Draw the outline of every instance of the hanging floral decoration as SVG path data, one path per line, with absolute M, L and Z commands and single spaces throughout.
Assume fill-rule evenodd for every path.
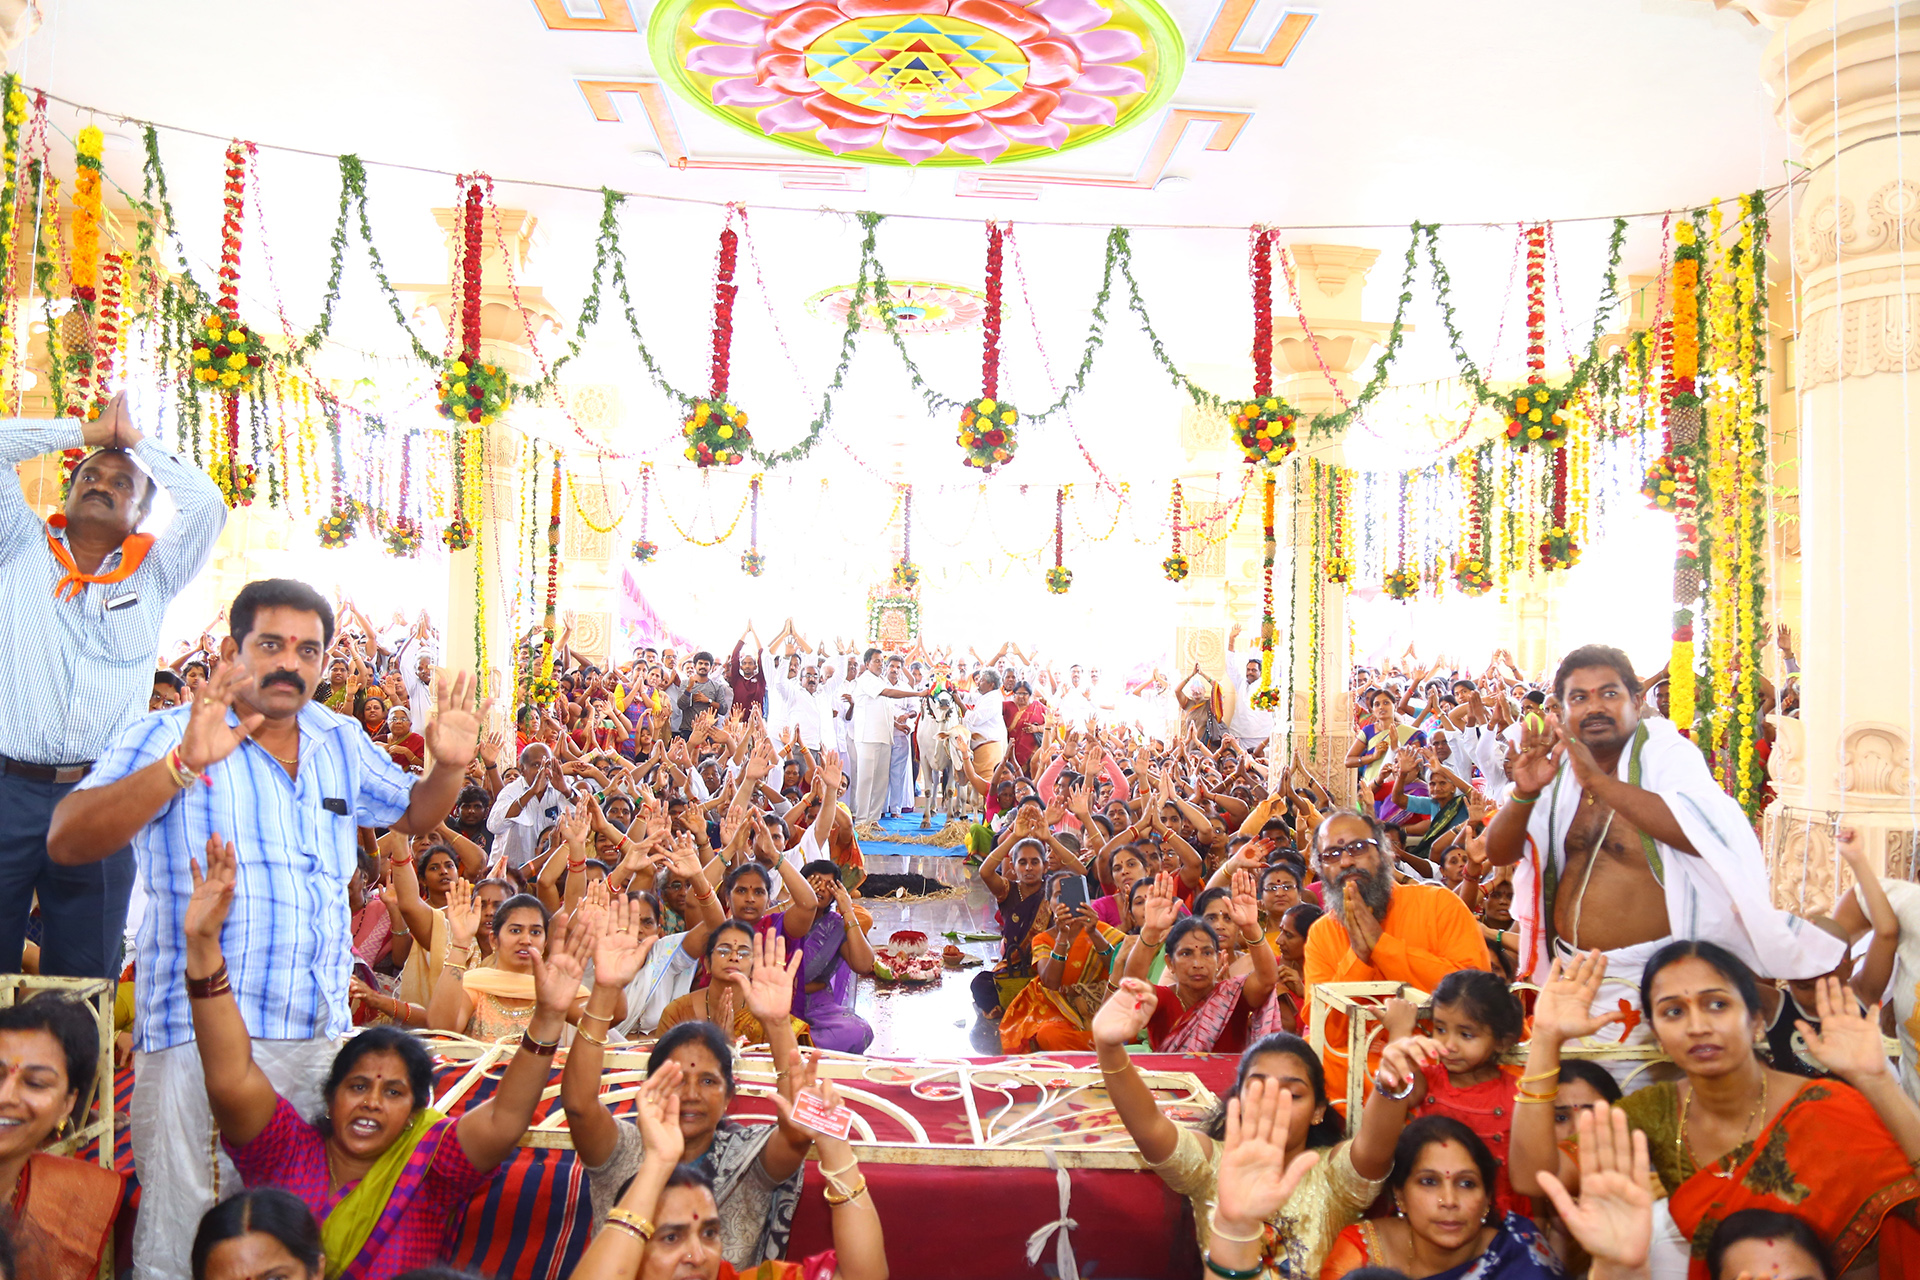
M 86 417 L 96 420 L 109 397 L 109 384 L 120 342 L 123 336 L 121 311 L 124 259 L 120 253 L 106 252 L 102 257 L 92 331 L 93 340 L 90 402 Z
M 983 318 L 982 394 L 961 406 L 957 441 L 965 452 L 963 464 L 991 475 L 995 468 L 1010 461 L 1017 448 L 1018 409 L 999 398 L 999 386 L 1003 300 L 1004 247 L 1008 233 L 998 222 L 987 223 L 986 302 Z
M 1253 233 L 1250 254 L 1250 272 L 1253 288 L 1254 336 L 1252 355 L 1255 371 L 1252 399 L 1232 406 L 1233 433 L 1248 463 L 1270 468 L 1277 466 L 1295 449 L 1294 427 L 1298 416 L 1291 406 L 1273 393 L 1272 262 L 1278 231 L 1262 227 Z
M 508 375 L 499 365 L 481 360 L 481 306 L 484 257 L 484 197 L 492 181 L 483 174 L 455 179 L 463 189 L 461 212 L 461 251 L 458 261 L 459 326 L 455 338 L 459 347 L 453 359 L 447 361 L 438 383 L 438 412 L 452 422 L 488 426 L 508 407 L 514 393 Z
M 94 380 L 96 348 L 94 329 L 101 262 L 101 228 L 103 217 L 101 157 L 105 137 L 100 129 L 90 124 L 77 134 L 69 272 L 71 290 L 82 329 L 80 340 L 71 345 L 65 386 L 68 398 L 64 408 L 66 415 L 91 420 L 99 416 L 103 388 Z
M 191 357 L 196 381 L 215 395 L 220 435 L 209 470 L 222 489 L 230 507 L 249 505 L 256 494 L 257 465 L 242 453 L 239 428 L 241 395 L 259 396 L 264 391 L 268 349 L 260 336 L 239 321 L 238 307 L 246 171 L 254 146 L 236 139 L 229 144 L 225 154 L 221 251 L 215 310 L 202 317 L 194 336 Z
M 1569 568 L 1578 562 L 1580 549 L 1571 532 L 1562 526 L 1552 525 L 1547 528 L 1539 545 L 1542 568 L 1553 570 Z
M 383 538 L 388 554 L 397 558 L 411 558 L 417 555 L 424 542 L 424 530 L 420 520 L 411 513 L 410 505 L 414 435 L 408 434 L 402 439 L 400 480 L 395 514 L 385 522 Z
M 1398 491 L 1397 512 L 1398 522 L 1397 567 L 1383 574 L 1383 589 L 1392 599 L 1404 601 L 1418 595 L 1421 585 L 1420 576 L 1409 555 L 1409 512 L 1411 505 L 1409 498 L 1410 481 L 1407 473 L 1403 472 L 1397 476 Z
M 474 546 L 475 534 L 472 524 L 463 517 L 455 516 L 442 530 L 442 541 L 450 551 L 461 551 Z
M 561 504 L 563 480 L 563 468 L 561 456 L 556 448 L 551 463 L 551 488 L 548 525 L 546 579 L 541 645 L 536 672 L 529 689 L 530 698 L 537 704 L 548 705 L 559 695 L 558 683 L 553 674 L 557 636 L 557 604 L 559 584 L 561 536 Z
M 1352 533 L 1350 522 L 1352 473 L 1344 467 L 1331 467 L 1327 485 L 1329 505 L 1325 567 L 1326 581 L 1336 585 L 1350 585 L 1355 575 Z
M 18 263 L 15 252 L 21 209 L 20 159 L 22 127 L 28 119 L 28 101 L 16 73 L 9 72 L 0 77 L 0 169 L 5 170 L 0 176 L 0 262 L 5 280 L 4 297 L 0 299 L 0 398 L 10 398 L 14 383 L 17 358 L 14 324 L 19 304 L 15 285 Z
M 921 581 L 921 571 L 912 559 L 912 485 L 901 486 L 900 502 L 902 513 L 902 547 L 901 558 L 893 567 L 891 577 L 894 586 L 904 591 L 913 591 Z
M 1537 223 L 1524 229 L 1525 256 L 1527 351 L 1528 374 L 1525 385 L 1506 395 L 1507 438 L 1514 447 L 1523 450 L 1533 447 L 1556 449 L 1566 440 L 1568 427 L 1565 410 L 1571 394 L 1567 387 L 1554 388 L 1546 382 L 1545 305 L 1546 225 Z
M 1162 562 L 1163 571 L 1168 581 L 1178 584 L 1186 579 L 1190 571 L 1189 560 L 1181 551 L 1181 524 L 1183 517 L 1183 492 L 1180 480 L 1176 478 L 1172 483 L 1170 506 L 1171 554 Z
M 1063 565 L 1064 537 L 1064 508 L 1067 486 L 1056 488 L 1056 511 L 1054 533 L 1054 563 L 1046 572 L 1046 587 L 1050 594 L 1064 595 L 1071 586 L 1073 573 Z
M 1249 700 L 1255 708 L 1271 711 L 1280 704 L 1280 691 L 1273 685 L 1273 666 L 1277 632 L 1273 587 L 1273 577 L 1277 556 L 1277 544 L 1275 528 L 1276 484 L 1273 469 L 1266 469 L 1262 476 L 1262 611 L 1259 640 L 1260 654 L 1259 684 Z
M 1461 463 L 1463 485 L 1467 502 L 1463 512 L 1461 545 L 1453 559 L 1453 582 L 1456 588 L 1468 596 L 1485 595 L 1493 585 L 1492 567 L 1487 543 L 1487 524 L 1492 504 L 1492 445 L 1488 443 L 1462 456 Z
M 631 546 L 632 558 L 639 563 L 648 563 L 658 554 L 659 546 L 648 538 L 648 528 L 650 507 L 652 464 L 643 462 L 641 469 L 640 519 L 641 523 L 640 534 Z
M 749 481 L 749 548 L 742 554 L 740 563 L 743 572 L 752 577 L 761 577 L 765 567 L 765 559 L 758 549 L 758 512 L 762 479 L 757 473 Z
M 1687 510 L 1691 511 L 1694 485 L 1691 466 L 1686 458 L 1664 453 L 1651 463 L 1641 484 L 1640 491 L 1652 509 L 1672 513 L 1680 511 L 1684 502 Z
M 320 519 L 316 531 L 322 549 L 338 549 L 348 544 L 357 535 L 358 523 L 354 502 L 347 494 L 345 484 L 344 445 L 336 410 L 329 405 L 328 412 L 333 457 L 332 504 L 329 513 Z
M 444 545 L 451 551 L 466 550 L 474 545 L 476 534 L 473 524 L 467 517 L 468 497 L 474 470 L 473 454 L 484 450 L 484 437 L 476 430 L 456 426 L 450 433 L 453 476 L 452 499 L 452 516 L 441 535 Z
M 720 465 L 738 465 L 752 446 L 747 414 L 728 400 L 734 310 L 738 289 L 734 282 L 738 259 L 739 235 L 731 225 L 738 208 L 730 206 L 727 221 L 721 232 L 715 273 L 709 392 L 707 397 L 688 401 L 681 429 L 687 444 L 684 456 L 702 469 Z

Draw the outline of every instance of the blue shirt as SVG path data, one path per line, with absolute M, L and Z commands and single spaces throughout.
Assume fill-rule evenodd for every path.
M 300 743 L 297 779 L 251 738 L 208 770 L 211 786 L 197 784 L 176 795 L 133 839 L 136 873 L 149 902 L 136 941 L 134 1046 L 142 1052 L 156 1052 L 194 1039 L 185 984 L 184 915 L 192 889 L 189 858 L 205 866 L 208 838 L 216 832 L 234 844 L 238 866 L 235 896 L 220 939 L 234 994 L 251 1036 L 266 1039 L 340 1037 L 349 1030 L 348 982 L 352 960 L 347 886 L 357 866 L 357 826 L 390 826 L 407 810 L 413 781 L 354 721 L 310 702 L 297 715 Z M 181 743 L 190 706 L 146 715 L 119 735 L 79 789 L 107 786 L 145 767 Z
M 49 766 L 95 761 L 120 731 L 146 713 L 152 690 L 160 631 L 168 604 L 203 568 L 225 523 L 227 510 L 219 490 L 204 473 L 146 440 L 131 451 L 178 508 L 137 569 L 119 584 L 87 584 L 73 600 L 56 598 L 55 587 L 67 573 L 46 543 L 49 533 L 65 542 L 65 533 L 51 530 L 26 502 L 20 485 L 10 477 L 0 484 L 0 654 L 0 755 Z M 14 464 L 38 455 L 84 444 L 77 419 L 45 421 L 0 421 L 0 462 Z M 121 564 L 122 551 L 115 549 L 102 562 L 97 572 L 109 573 Z

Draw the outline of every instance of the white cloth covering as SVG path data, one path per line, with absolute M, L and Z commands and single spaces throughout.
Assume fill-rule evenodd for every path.
M 1697 747 L 1665 720 L 1649 719 L 1640 723 L 1647 736 L 1639 752 L 1639 786 L 1662 797 L 1696 853 L 1688 854 L 1655 840 L 1659 864 L 1654 870 L 1663 885 L 1672 938 L 1711 941 L 1723 946 L 1763 977 L 1804 980 L 1830 972 L 1838 962 L 1845 944 L 1805 921 L 1771 905 L 1765 857 L 1742 809 L 1713 780 Z M 1522 976 L 1541 981 L 1548 971 L 1547 928 L 1551 923 L 1551 906 L 1542 901 L 1542 874 L 1549 858 L 1557 878 L 1566 863 L 1564 839 L 1583 797 L 1570 763 L 1563 763 L 1559 773 L 1534 806 L 1529 823 L 1530 846 L 1515 868 L 1515 916 L 1522 934 Z M 1621 753 L 1616 776 L 1628 782 L 1636 752 L 1631 742 Z

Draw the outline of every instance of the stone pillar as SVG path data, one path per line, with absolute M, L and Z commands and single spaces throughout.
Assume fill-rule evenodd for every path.
M 1904 62 L 1905 50 L 1920 50 L 1920 0 L 1827 0 L 1811 5 L 1769 0 L 1762 16 L 1777 28 L 1762 65 L 1782 123 L 1800 143 L 1806 181 L 1792 196 L 1791 244 L 1800 306 L 1796 335 L 1801 549 L 1817 570 L 1801 582 L 1802 719 L 1780 723 L 1773 764 L 1778 796 L 1767 816 L 1765 835 L 1779 904 L 1805 912 L 1826 912 L 1847 882 L 1829 833 L 1839 821 L 1862 831 L 1870 857 L 1895 875 L 1913 877 L 1920 802 L 1914 783 L 1914 737 L 1920 713 L 1915 626 L 1920 610 L 1915 524 L 1920 523 L 1920 390 L 1909 374 L 1920 362 L 1915 335 L 1920 287 L 1920 56 Z

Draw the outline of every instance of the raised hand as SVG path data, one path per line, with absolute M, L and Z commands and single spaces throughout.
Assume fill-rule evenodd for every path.
M 1236 1237 L 1260 1233 L 1261 1225 L 1281 1212 L 1298 1184 L 1320 1157 L 1315 1152 L 1304 1152 L 1290 1163 L 1285 1160 L 1293 1107 L 1299 1105 L 1288 1089 L 1257 1075 L 1249 1077 L 1227 1106 L 1226 1129 L 1217 1177 L 1215 1221 Z
M 799 970 L 804 961 L 804 952 L 796 950 L 790 959 L 787 955 L 784 936 L 777 930 L 757 931 L 753 940 L 754 960 L 751 971 L 729 975 L 728 980 L 739 992 L 748 1011 L 764 1025 L 788 1016 L 792 1008 L 793 991 Z
M 1560 958 L 1553 960 L 1547 980 L 1535 998 L 1534 1037 L 1544 1036 L 1557 1043 L 1594 1035 L 1603 1027 L 1623 1020 L 1627 1015 L 1619 1011 L 1598 1015 L 1592 1012 L 1607 966 L 1606 956 L 1596 949 L 1576 956 L 1570 965 Z
M 549 954 L 543 959 L 539 951 L 532 952 L 537 1007 L 564 1015 L 579 997 L 586 960 L 594 954 L 603 917 L 598 912 L 582 907 L 574 912 L 562 936 L 550 939 Z
M 1890 1074 L 1890 1068 L 1880 1030 L 1880 1009 L 1878 1003 L 1864 1014 L 1846 984 L 1831 974 L 1820 979 L 1816 992 L 1817 1027 L 1797 1018 L 1796 1025 L 1805 1039 L 1808 1051 L 1823 1066 L 1859 1088 L 1867 1078 Z
M 685 1140 L 679 1122 L 683 1069 L 679 1063 L 668 1060 L 650 1075 L 635 1093 L 633 1115 L 642 1138 L 643 1159 L 670 1166 L 678 1163 L 685 1150 Z
M 448 903 L 444 911 L 447 924 L 449 948 L 465 948 L 473 943 L 480 925 L 481 910 L 470 885 L 464 878 L 457 876 L 448 895 Z
M 1141 906 L 1141 942 L 1151 947 L 1160 946 L 1177 917 L 1176 903 L 1177 899 L 1174 884 L 1176 877 L 1171 873 L 1162 872 L 1156 875 L 1152 884 L 1147 891 Z
M 1228 905 L 1229 916 L 1240 931 L 1243 939 L 1259 935 L 1259 905 L 1252 874 L 1244 869 L 1233 872 L 1231 880 L 1232 894 Z
M 437 766 L 463 770 L 476 754 L 482 730 L 493 704 L 492 698 L 483 700 L 477 709 L 471 706 L 474 694 L 474 678 L 471 672 L 460 671 L 451 682 L 436 680 L 433 685 L 435 708 L 433 717 L 421 732 L 427 747 Z
M 204 874 L 196 861 L 190 859 L 189 868 L 193 886 L 185 911 L 183 925 L 187 939 L 209 942 L 217 947 L 225 920 L 230 910 L 237 881 L 237 858 L 232 844 L 215 833 L 209 837 L 206 847 L 206 868 Z
M 237 662 L 220 666 L 194 697 L 187 724 L 178 750 L 181 763 L 196 774 L 232 754 L 266 719 L 264 713 L 241 714 L 238 727 L 227 724 L 227 715 L 236 696 L 252 687 L 253 680 Z
M 506 737 L 504 731 L 489 731 L 482 740 L 481 757 L 486 764 L 498 768 L 505 747 Z
M 1378 1074 L 1391 1080 L 1392 1092 L 1399 1093 L 1404 1086 L 1423 1075 L 1423 1066 L 1441 1063 L 1441 1046 L 1429 1037 L 1413 1035 L 1389 1042 L 1382 1049 Z
M 1157 1006 L 1157 998 L 1151 985 L 1139 979 L 1122 978 L 1112 994 L 1100 1007 L 1089 1025 L 1089 1032 L 1096 1046 L 1122 1047 L 1137 1041 L 1144 1032 Z
M 1600 1277 L 1602 1264 L 1628 1274 L 1646 1265 L 1651 1241 L 1653 1198 L 1649 1189 L 1649 1158 L 1646 1134 L 1630 1128 L 1626 1111 L 1602 1104 L 1581 1112 L 1576 1121 L 1581 1192 L 1577 1202 L 1553 1172 L 1541 1171 L 1537 1178 L 1570 1232 L 1595 1260 L 1594 1276 Z
M 1523 727 L 1519 754 L 1509 759 L 1509 776 L 1519 791 L 1536 795 L 1550 785 L 1558 771 L 1561 753 L 1556 751 L 1557 735 L 1551 727 L 1529 719 Z

